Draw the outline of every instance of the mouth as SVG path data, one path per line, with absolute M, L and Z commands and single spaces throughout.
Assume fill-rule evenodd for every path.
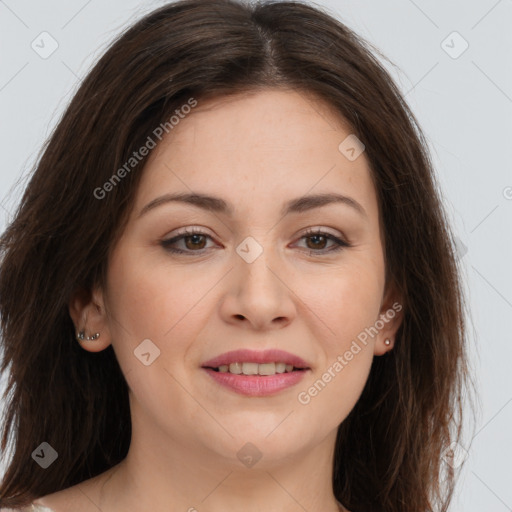
M 243 373 L 239 374 L 230 373 L 229 371 L 223 372 L 219 369 L 207 367 L 203 369 L 214 382 L 219 385 L 219 390 L 224 389 L 237 394 L 249 397 L 265 397 L 272 396 L 291 388 L 299 383 L 305 376 L 309 370 L 292 368 L 292 370 L 281 373 L 276 373 L 267 375 L 253 374 L 247 375 Z
M 296 355 L 277 349 L 261 351 L 243 349 L 225 353 L 202 364 L 201 368 L 206 372 L 213 381 L 220 385 L 219 389 L 226 389 L 232 392 L 250 397 L 264 397 L 277 394 L 298 384 L 311 369 L 308 363 Z
M 236 362 L 228 364 L 220 365 L 216 367 L 210 366 L 204 366 L 202 367 L 218 373 L 225 373 L 229 374 L 260 377 L 264 377 L 287 373 L 298 372 L 303 372 L 309 369 L 308 367 L 299 367 L 282 362 L 258 363 L 254 362 Z
M 277 349 L 257 350 L 241 349 L 224 353 L 210 360 L 203 362 L 202 367 L 211 369 L 220 373 L 229 373 L 239 375 L 260 375 L 265 376 L 303 370 L 310 369 L 310 364 L 298 356 L 289 352 Z

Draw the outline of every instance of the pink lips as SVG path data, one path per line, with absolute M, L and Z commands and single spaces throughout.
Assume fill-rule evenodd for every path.
M 229 373 L 222 373 L 209 369 L 204 370 L 218 383 L 240 394 L 248 396 L 266 396 L 275 394 L 298 383 L 304 376 L 308 372 L 305 370 L 299 370 L 288 373 L 276 374 L 271 376 L 245 375 L 237 375 Z
M 276 349 L 261 351 L 256 351 L 245 349 L 238 350 L 227 352 L 202 364 L 202 368 L 217 368 L 222 365 L 227 365 L 238 362 L 252 362 L 260 364 L 275 362 L 281 362 L 286 364 L 290 364 L 297 368 L 309 368 L 309 364 L 299 357 L 288 352 Z
M 269 396 L 277 393 L 298 383 L 310 369 L 308 363 L 299 357 L 281 350 L 254 351 L 245 349 L 228 352 L 206 362 L 202 364 L 202 368 L 219 384 L 243 395 L 255 397 Z M 213 369 L 223 365 L 227 365 L 238 362 L 251 362 L 261 364 L 273 362 L 279 362 L 294 366 L 300 370 L 267 376 L 235 374 L 218 372 Z

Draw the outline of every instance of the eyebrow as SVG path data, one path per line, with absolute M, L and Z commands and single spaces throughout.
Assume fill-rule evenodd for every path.
M 233 216 L 234 211 L 233 207 L 224 200 L 220 198 L 199 193 L 178 193 L 174 194 L 165 194 L 154 199 L 144 206 L 138 216 L 139 218 L 151 210 L 161 205 L 173 202 L 177 202 L 189 204 L 213 212 Z M 281 211 L 282 216 L 292 213 L 300 213 L 331 204 L 341 203 L 350 206 L 363 216 L 367 218 L 367 214 L 362 205 L 352 198 L 344 195 L 333 193 L 326 193 L 322 194 L 310 195 L 293 199 L 285 203 Z

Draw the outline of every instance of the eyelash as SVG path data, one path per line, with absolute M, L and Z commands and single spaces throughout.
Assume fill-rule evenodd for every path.
M 304 238 L 309 238 L 313 236 L 321 236 L 336 243 L 336 247 L 333 249 L 326 249 L 318 250 L 306 249 L 309 255 L 320 255 L 339 251 L 346 248 L 351 247 L 351 244 L 329 233 L 320 230 L 310 229 L 302 235 L 301 239 Z M 200 235 L 211 239 L 210 235 L 207 234 L 195 229 L 189 229 L 170 239 L 166 240 L 161 240 L 162 247 L 167 251 L 177 254 L 186 254 L 195 253 L 202 254 L 208 249 L 203 249 L 195 251 L 178 249 L 171 247 L 171 245 L 182 239 L 195 235 Z

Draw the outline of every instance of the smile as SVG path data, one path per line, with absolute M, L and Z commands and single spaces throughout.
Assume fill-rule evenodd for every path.
M 281 362 L 274 363 L 274 362 L 260 364 L 252 362 L 245 362 L 241 363 L 232 363 L 228 365 L 221 365 L 216 368 L 211 368 L 222 373 L 229 373 L 239 375 L 255 375 L 266 376 L 285 373 L 286 372 L 291 372 L 294 370 L 302 370 L 302 368 L 296 368 L 292 365 Z
M 291 387 L 297 384 L 302 380 L 309 369 L 296 369 L 292 367 L 292 369 L 281 373 L 277 373 L 274 368 L 274 373 L 270 374 L 266 374 L 254 373 L 250 374 L 240 373 L 238 374 L 211 368 L 203 368 L 214 381 L 223 387 L 242 395 L 254 397 L 261 397 L 274 395 Z M 260 366 L 278 366 L 273 363 L 262 365 L 258 365 L 255 363 L 242 363 L 242 369 L 245 364 L 258 367 L 258 372 Z

